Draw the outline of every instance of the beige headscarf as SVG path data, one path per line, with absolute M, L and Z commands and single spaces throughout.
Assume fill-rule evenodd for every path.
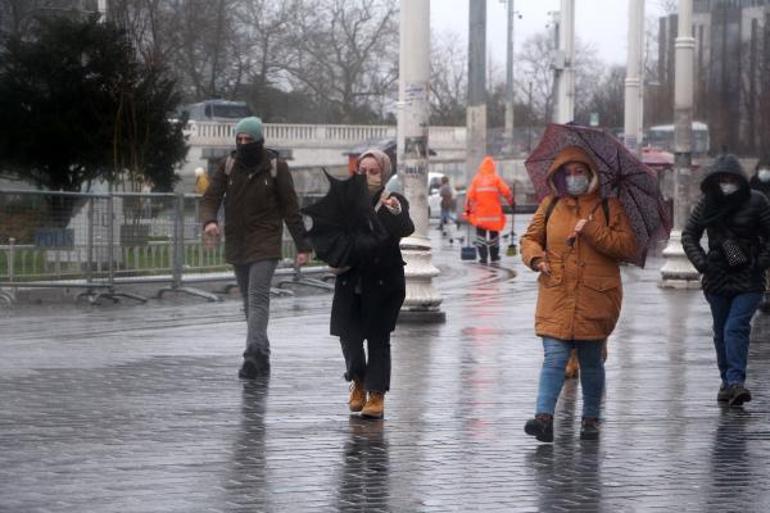
M 364 158 L 371 157 L 377 161 L 381 171 L 383 186 L 387 183 L 392 173 L 392 164 L 390 159 L 385 153 L 378 149 L 374 148 L 370 148 L 359 155 L 356 161 L 356 169 Z

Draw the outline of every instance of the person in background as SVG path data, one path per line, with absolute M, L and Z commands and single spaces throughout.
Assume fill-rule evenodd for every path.
M 452 224 L 456 223 L 456 205 L 455 192 L 450 183 L 449 176 L 441 176 L 441 185 L 439 189 L 440 203 L 441 212 L 440 215 L 440 228 L 443 236 L 449 235 L 449 242 L 453 243 L 453 237 L 451 232 L 452 228 Z
M 203 195 L 209 187 L 209 180 L 205 170 L 203 167 L 199 167 L 194 170 L 195 178 L 195 187 L 196 193 Z
M 487 156 L 483 160 L 468 189 L 465 210 L 465 214 L 471 224 L 476 227 L 476 244 L 479 254 L 479 262 L 486 264 L 489 258 L 492 262 L 500 261 L 500 232 L 504 227 L 506 222 L 501 203 L 501 194 L 512 206 L 514 200 L 510 189 L 497 173 L 495 162 L 491 157 Z
M 702 288 L 710 307 L 713 320 L 713 339 L 721 381 L 716 400 L 731 406 L 740 406 L 752 399 L 749 389 L 745 387 L 752 318 L 762 299 L 765 288 L 765 274 L 770 265 L 770 205 L 762 193 L 751 189 L 741 164 L 734 155 L 726 154 L 717 158 L 700 185 L 702 196 L 692 212 L 682 233 L 682 244 L 689 260 L 702 275 Z M 708 249 L 704 250 L 700 243 L 705 231 L 708 238 Z
M 272 277 L 282 254 L 283 223 L 287 225 L 297 249 L 295 265 L 304 265 L 309 259 L 311 248 L 304 238 L 305 233 L 292 178 L 287 165 L 276 153 L 264 147 L 262 121 L 255 116 L 239 120 L 235 128 L 236 149 L 220 164 L 201 200 L 201 219 L 205 239 L 218 239 L 222 233 L 216 216 L 224 199 L 225 239 L 225 254 L 227 262 L 232 263 L 243 299 L 248 328 L 242 367 L 238 374 L 241 379 L 253 379 L 270 374 L 270 345 L 267 334 L 269 314 L 269 293 Z

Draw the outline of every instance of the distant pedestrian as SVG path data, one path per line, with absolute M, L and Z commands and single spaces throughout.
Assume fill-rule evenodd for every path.
M 209 180 L 206 172 L 203 167 L 199 167 L 194 170 L 195 178 L 195 187 L 196 193 L 203 195 L 209 187 Z
M 757 165 L 755 172 L 750 181 L 750 185 L 753 189 L 763 193 L 770 201 L 770 159 L 761 159 Z M 761 312 L 770 313 L 770 270 L 766 274 L 766 283 L 764 297 L 760 306 Z
M 443 236 L 449 235 L 450 242 L 453 242 L 452 229 L 452 225 L 456 223 L 456 203 L 455 192 L 450 183 L 449 176 L 441 176 L 441 185 L 439 189 L 440 205 L 441 212 L 440 215 L 440 228 Z
M 400 239 L 413 234 L 414 226 L 410 217 L 408 202 L 401 194 L 383 190 L 391 173 L 391 162 L 386 154 L 376 149 L 364 151 L 358 158 L 356 174 L 366 176 L 366 200 L 370 206 L 364 228 L 357 235 L 355 255 L 351 265 L 338 270 L 331 315 L 331 335 L 339 336 L 346 365 L 345 380 L 350 381 L 349 410 L 373 418 L 382 418 L 384 414 L 384 397 L 390 386 L 391 368 L 390 335 L 395 328 L 398 315 L 405 297 L 404 264 L 399 245 Z M 364 350 L 364 339 L 367 343 L 367 355 Z
M 514 201 L 511 190 L 497 173 L 495 161 L 487 155 L 482 162 L 468 189 L 465 208 L 466 216 L 471 224 L 476 227 L 476 244 L 479 254 L 479 262 L 486 264 L 489 258 L 492 262 L 500 261 L 500 231 L 504 228 L 506 220 L 503 211 L 500 197 L 504 196 L 507 202 L 512 206 Z
M 619 262 L 634 257 L 636 249 L 635 239 L 622 205 L 616 198 L 602 199 L 599 193 L 599 182 L 595 164 L 588 154 L 578 147 L 567 147 L 558 154 L 548 169 L 548 180 L 552 193 L 541 202 L 521 241 L 522 259 L 527 266 L 540 273 L 535 328 L 537 335 L 543 338 L 544 360 L 540 375 L 535 417 L 526 422 L 525 432 L 543 442 L 553 442 L 553 419 L 555 408 L 564 380 L 565 369 L 572 350 L 576 350 L 581 370 L 580 374 L 583 399 L 581 439 L 598 439 L 600 427 L 600 409 L 605 380 L 603 353 L 607 339 L 614 329 L 621 310 L 622 290 Z
M 276 153 L 265 148 L 261 119 L 254 117 L 248 117 L 239 121 L 235 128 L 236 150 L 221 162 L 201 201 L 201 219 L 206 239 L 218 238 L 222 233 L 217 220 L 218 211 L 224 199 L 225 223 L 225 246 L 226 260 L 233 265 L 237 281 L 242 294 L 248 327 L 244 361 L 238 375 L 244 379 L 251 379 L 270 374 L 270 346 L 267 334 L 270 283 L 282 253 L 283 225 L 285 221 L 297 247 L 296 265 L 302 265 L 308 261 L 310 248 L 304 239 L 304 224 L 298 210 L 298 203 L 291 175 L 287 165 Z
M 737 407 L 751 400 L 751 392 L 745 387 L 752 318 L 761 301 L 765 287 L 765 273 L 770 266 L 770 205 L 762 193 L 751 189 L 742 166 L 736 157 L 728 154 L 718 157 L 701 183 L 702 197 L 695 207 L 682 233 L 682 243 L 688 258 L 702 275 L 702 288 L 711 309 L 713 320 L 713 336 L 721 382 L 716 400 Z M 705 230 L 708 237 L 708 251 L 703 249 L 700 242 Z

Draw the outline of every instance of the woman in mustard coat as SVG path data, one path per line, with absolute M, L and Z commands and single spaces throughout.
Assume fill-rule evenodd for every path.
M 612 332 L 620 315 L 622 291 L 619 263 L 634 256 L 635 240 L 627 218 L 619 201 L 615 198 L 601 199 L 599 192 L 599 182 L 594 161 L 579 147 L 567 147 L 555 158 L 549 170 L 549 182 L 553 192 L 542 201 L 521 241 L 522 259 L 527 266 L 540 273 L 535 327 L 537 335 L 542 338 L 545 358 L 541 372 L 535 417 L 526 423 L 524 432 L 548 443 L 553 440 L 553 415 L 564 379 L 564 371 L 572 349 L 576 349 L 581 368 L 581 385 L 583 396 L 583 415 L 580 439 L 596 439 L 599 435 L 599 416 L 605 378 L 602 351 L 605 341 Z

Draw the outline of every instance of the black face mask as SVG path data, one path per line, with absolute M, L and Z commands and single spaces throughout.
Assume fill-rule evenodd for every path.
M 257 141 L 249 143 L 237 143 L 236 145 L 237 157 L 245 166 L 250 167 L 257 165 L 261 161 L 263 150 L 263 141 Z

